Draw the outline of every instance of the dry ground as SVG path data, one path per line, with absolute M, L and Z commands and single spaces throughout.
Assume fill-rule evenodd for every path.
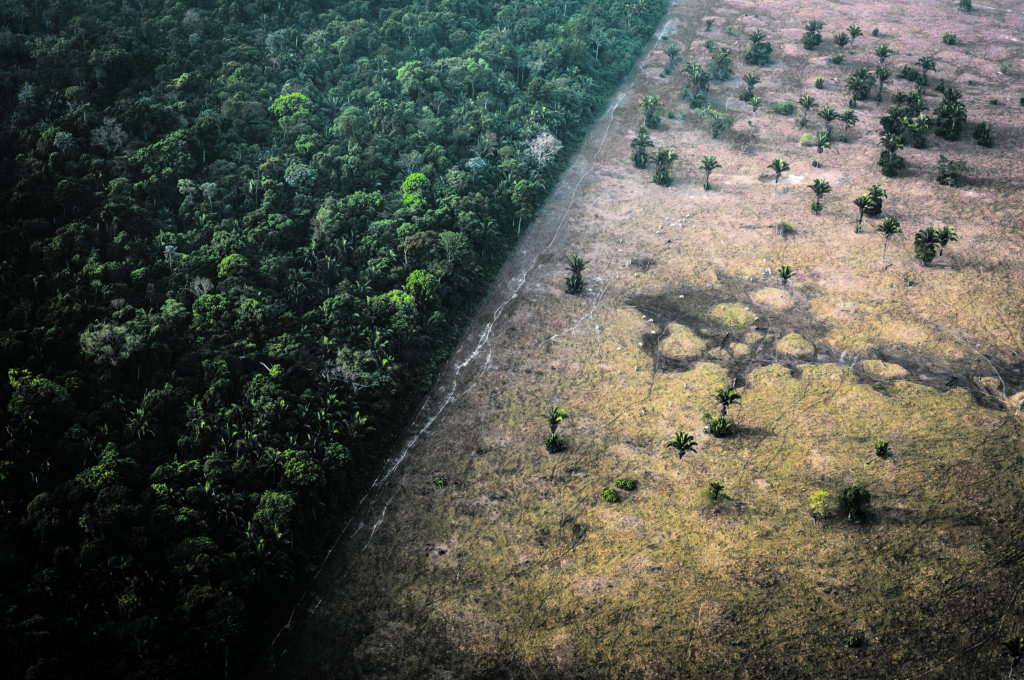
M 593 132 L 528 235 L 393 462 L 340 539 L 291 629 L 280 637 L 274 675 L 291 678 L 752 678 L 1005 677 L 1011 664 L 1000 643 L 1024 633 L 1021 420 L 1014 395 L 1024 389 L 1021 112 L 1024 30 L 1017 2 L 987 0 L 965 15 L 951 2 L 889 3 L 725 0 L 675 4 L 651 49 Z M 799 144 L 798 118 L 776 115 L 771 105 L 809 93 L 841 110 L 846 108 L 845 76 L 858 65 L 875 66 L 874 48 L 883 41 L 894 47 L 893 71 L 925 54 L 936 57 L 939 77 L 963 89 L 970 119 L 961 142 L 934 140 L 926 150 L 907 149 L 908 171 L 898 179 L 883 178 L 876 167 L 878 120 L 905 81 L 890 80 L 883 103 L 861 102 L 849 141 L 821 154 Z M 683 68 L 662 79 L 666 43 L 680 44 L 683 60 L 709 61 L 702 42 L 709 38 L 734 50 L 737 79 L 712 85 L 712 101 L 722 107 L 745 87 L 737 78 L 750 69 L 761 74 L 762 109 L 731 112 L 734 126 L 716 140 L 681 98 Z M 637 100 L 656 93 L 675 115 L 651 136 L 678 153 L 673 187 L 660 188 L 629 162 L 629 143 L 639 122 Z M 862 523 L 812 521 L 806 499 L 817 489 L 834 491 L 856 480 L 872 492 L 872 510 Z M 874 219 L 856 234 L 853 198 L 877 182 L 889 191 L 884 212 L 903 223 L 884 267 Z M 713 391 L 734 381 L 742 392 L 737 436 L 718 440 L 701 433 L 701 412 L 713 409 Z M 912 235 L 918 228 L 953 225 L 961 236 L 931 268 L 913 259 Z M 770 68 L 747 67 L 738 56 L 754 28 L 765 30 L 776 51 Z M 560 428 L 570 447 L 556 456 L 545 452 L 543 410 L 558 403 L 571 414 Z M 589 261 L 585 295 L 565 294 L 561 258 L 577 252 Z M 970 164 L 965 187 L 942 187 L 934 181 L 939 153 Z M 840 66 L 830 64 L 832 34 L 855 22 L 865 30 Z M 698 450 L 680 461 L 664 444 L 678 428 L 698 433 Z M 809 53 L 798 42 L 805 20 L 824 20 L 826 43 Z M 817 176 L 832 183 L 821 217 L 810 214 L 808 183 Z M 620 476 L 638 479 L 638 488 L 609 505 L 598 494 Z M 731 500 L 715 511 L 699 493 L 713 479 L 722 481 Z M 995 129 L 996 148 L 976 147 L 969 133 L 983 119 Z M 714 154 L 722 165 L 703 192 L 698 161 Z M 893 457 L 875 461 L 871 443 L 880 436 L 892 442 Z M 774 186 L 767 165 L 777 156 L 793 168 Z M 812 344 L 801 353 L 777 342 L 794 332 Z M 785 288 L 771 271 L 790 264 L 797 274 Z M 785 239 L 770 227 L 784 219 L 796 232 Z M 957 33 L 957 46 L 942 44 L 945 31 Z

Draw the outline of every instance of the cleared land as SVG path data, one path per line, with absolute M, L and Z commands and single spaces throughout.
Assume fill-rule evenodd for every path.
M 441 678 L 489 677 L 620 678 L 1005 677 L 1012 662 L 1001 643 L 1024 634 L 1021 417 L 1017 406 L 1024 383 L 1022 140 L 1022 18 L 1006 0 L 962 14 L 954 2 L 871 3 L 780 1 L 684 3 L 673 5 L 662 34 L 564 177 L 412 429 L 416 435 L 367 498 L 320 574 L 295 628 L 281 637 L 274 673 L 282 677 Z M 771 108 L 807 93 L 841 111 L 847 107 L 846 76 L 859 66 L 876 67 L 875 47 L 885 42 L 897 50 L 888 62 L 894 73 L 925 55 L 936 59 L 931 85 L 942 79 L 962 90 L 969 117 L 960 142 L 929 137 L 929 148 L 901 150 L 909 165 L 901 178 L 885 179 L 877 169 L 879 121 L 896 91 L 914 87 L 893 77 L 881 102 L 860 102 L 849 140 L 820 155 L 798 139 L 822 126 L 813 113 L 806 129 Z M 733 50 L 736 79 L 711 84 L 711 103 L 722 109 L 746 87 L 738 78 L 750 70 L 760 74 L 761 109 L 729 112 L 736 122 L 716 140 L 680 97 L 688 59 L 708 63 L 707 38 Z M 651 133 L 656 144 L 677 151 L 674 185 L 661 189 L 628 159 L 641 95 L 657 94 L 674 116 Z M 872 492 L 872 504 L 861 522 L 811 520 L 806 501 L 816 489 L 833 492 L 856 481 Z M 883 211 L 903 224 L 882 263 L 883 238 L 870 218 L 858 234 L 853 198 L 877 182 L 889 192 Z M 701 413 L 715 410 L 714 391 L 735 381 L 744 398 L 729 410 L 739 430 L 727 440 L 701 433 Z M 931 267 L 922 267 L 912 256 L 915 230 L 952 225 L 960 236 Z M 770 67 L 747 67 L 740 57 L 752 30 L 761 28 L 775 47 Z M 565 294 L 562 258 L 577 252 L 589 261 L 585 295 Z M 561 454 L 546 453 L 544 411 L 556 404 L 570 413 L 559 429 L 570 446 Z M 964 187 L 943 187 L 934 180 L 939 154 L 968 163 Z M 831 35 L 854 23 L 865 30 L 836 66 Z M 679 460 L 665 442 L 679 429 L 697 433 L 698 449 Z M 823 20 L 825 43 L 809 52 L 799 43 L 804 22 Z M 625 476 L 639 481 L 617 504 L 603 502 L 599 492 Z M 814 177 L 831 183 L 820 217 L 807 209 Z M 969 134 L 979 120 L 992 124 L 996 145 L 977 147 Z M 730 500 L 714 509 L 700 489 L 719 480 Z M 721 164 L 705 192 L 698 159 L 713 154 Z M 660 78 L 672 42 L 683 50 L 674 75 Z M 778 156 L 792 165 L 777 186 L 767 163 Z M 893 455 L 877 460 L 874 439 L 888 439 Z M 790 264 L 796 274 L 785 287 L 773 270 Z M 791 221 L 795 233 L 783 238 L 772 225 Z M 931 86 L 924 95 L 931 110 L 942 98 Z

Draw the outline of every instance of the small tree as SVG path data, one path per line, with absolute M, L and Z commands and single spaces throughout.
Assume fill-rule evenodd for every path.
M 914 245 L 914 250 L 915 256 L 923 265 L 927 266 L 938 256 L 938 247 L 941 242 L 938 230 L 933 227 L 920 230 L 915 234 Z
M 666 445 L 669 448 L 673 448 L 677 451 L 680 461 L 685 454 L 696 450 L 697 446 L 695 438 L 685 431 L 681 430 L 675 433 Z
M 583 291 L 585 284 L 585 280 L 582 273 L 588 263 L 575 253 L 572 257 L 567 257 L 562 261 L 566 264 L 567 269 L 570 273 L 565 279 L 567 291 L 571 294 L 577 294 Z
M 726 417 L 730 405 L 740 402 L 742 398 L 741 394 L 731 386 L 722 386 L 716 392 L 715 397 L 716 401 L 719 405 L 721 415 Z
M 701 498 L 717 510 L 718 507 L 722 505 L 730 499 L 728 495 L 724 493 L 724 484 L 719 481 L 713 481 L 701 490 L 700 494 Z
M 937 229 L 939 247 L 938 256 L 942 255 L 946 246 L 951 242 L 958 241 L 958 237 L 953 227 L 945 226 L 938 230 Z
M 644 117 L 644 125 L 650 129 L 657 129 L 660 125 L 662 111 L 660 97 L 656 95 L 645 95 L 640 98 L 638 105 L 638 110 L 641 111 Z
M 757 29 L 747 36 L 752 44 L 744 51 L 744 61 L 749 64 L 759 66 L 767 66 L 770 62 L 770 55 L 773 50 L 771 43 L 766 41 L 767 36 L 761 29 Z
M 649 160 L 648 148 L 653 148 L 654 144 L 645 125 L 642 125 L 638 127 L 637 135 L 631 142 L 631 146 L 632 150 L 631 157 L 634 167 L 640 169 L 645 168 Z
M 567 445 L 564 439 L 556 433 L 552 432 L 545 437 L 545 447 L 550 454 L 558 453 L 566 450 Z
M 850 37 L 850 45 L 852 50 L 854 42 L 857 37 L 861 37 L 863 33 L 862 29 L 856 24 L 852 24 L 846 29 L 849 33 Z
M 775 172 L 775 184 L 779 183 L 782 173 L 790 169 L 788 162 L 778 158 L 774 158 L 767 167 Z
M 814 50 L 822 41 L 821 31 L 824 26 L 824 22 L 817 20 L 812 20 L 805 24 L 805 31 L 801 38 L 801 42 L 806 50 Z
M 715 156 L 710 156 L 706 155 L 701 157 L 701 168 L 705 171 L 704 186 L 705 191 L 710 190 L 710 176 L 713 170 L 721 167 Z
M 850 37 L 848 33 L 844 31 L 840 31 L 833 35 L 833 41 L 835 45 L 841 49 L 850 43 Z
M 673 179 L 670 166 L 677 156 L 671 149 L 660 147 L 655 150 L 654 157 L 656 167 L 652 181 L 661 186 L 671 186 Z
M 880 215 L 883 204 L 883 199 L 888 197 L 885 189 L 879 185 L 875 184 L 868 188 L 867 193 L 871 200 L 869 206 L 865 209 L 865 214 L 870 217 L 876 217 Z
M 961 134 L 964 123 L 967 117 L 966 107 L 962 101 L 962 94 L 956 87 L 946 87 L 943 91 L 943 101 L 934 109 L 935 125 L 936 133 L 948 141 L 957 141 Z
M 549 425 L 551 433 L 554 433 L 563 419 L 567 417 L 566 411 L 561 406 L 553 406 L 544 413 L 544 417 Z
M 761 82 L 761 78 L 756 73 L 752 72 L 747 72 L 743 77 L 743 81 L 747 87 L 747 92 L 752 92 L 755 85 Z
M 817 111 L 820 118 L 821 117 L 825 124 L 825 128 L 831 139 L 832 129 L 832 123 L 836 120 L 840 118 L 840 113 L 828 104 L 826 106 Z
M 875 453 L 878 458 L 884 458 L 891 454 L 889 441 L 879 438 L 874 441 L 874 449 Z
M 807 118 L 810 110 L 816 106 L 816 98 L 808 94 L 804 94 L 799 98 L 798 103 L 803 109 L 804 113 L 800 123 L 801 128 L 807 124 Z
M 826 149 L 831 148 L 831 133 L 827 130 L 819 130 L 813 138 L 813 144 L 816 148 L 819 155 Z
M 831 192 L 832 190 L 829 182 L 820 178 L 815 178 L 811 184 L 807 186 L 814 193 L 816 200 L 820 202 L 824 195 Z
M 883 219 L 877 228 L 878 232 L 883 234 L 885 238 L 884 242 L 882 262 L 886 262 L 886 251 L 889 240 L 892 236 L 901 232 L 899 221 L 895 218 L 890 216 Z
M 709 413 L 705 412 L 703 418 L 706 424 L 705 431 L 709 433 L 716 438 L 722 438 L 730 436 L 733 432 L 734 427 L 733 423 L 724 416 L 713 416 Z
M 776 272 L 782 280 L 784 286 L 788 285 L 788 280 L 794 276 L 794 271 L 790 265 L 783 264 L 776 268 Z
M 708 91 L 711 79 L 711 75 L 706 71 L 695 61 L 692 60 L 686 63 L 685 70 L 689 77 L 690 81 L 687 88 L 690 100 L 690 104 L 691 108 L 696 109 L 702 108 L 706 105 Z M 684 91 L 683 96 L 687 96 L 687 91 Z
M 867 194 L 863 194 L 858 196 L 852 201 L 859 210 L 858 221 L 855 229 L 856 233 L 860 231 L 864 216 L 867 209 L 871 204 L 871 197 Z
M 877 46 L 874 51 L 879 60 L 879 64 L 883 64 L 889 57 L 895 54 L 895 50 L 887 44 L 884 43 Z
M 869 504 L 871 499 L 870 493 L 864 488 L 858 484 L 853 484 L 842 489 L 841 494 L 842 504 L 844 509 L 847 513 L 848 520 L 855 521 L 861 516 L 863 512 Z
M 886 81 L 891 77 L 891 73 L 890 69 L 881 65 L 875 69 L 875 76 L 878 81 L 878 92 L 876 100 L 878 102 L 882 102 L 883 86 L 885 81 Z

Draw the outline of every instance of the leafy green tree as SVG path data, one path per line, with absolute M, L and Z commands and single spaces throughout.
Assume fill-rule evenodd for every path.
M 840 113 L 834 109 L 829 105 L 826 106 L 818 110 L 818 115 L 824 121 L 826 130 L 831 138 L 832 132 L 832 123 L 840 118 Z
M 708 106 L 706 106 L 697 111 L 705 123 L 709 124 L 713 138 L 717 138 L 721 133 L 732 125 L 732 121 L 727 115 Z
M 870 199 L 869 204 L 865 210 L 866 215 L 872 217 L 877 217 L 881 213 L 883 205 L 883 201 L 887 196 L 886 190 L 880 185 L 875 184 L 870 186 L 866 192 Z
M 677 451 L 680 461 L 686 453 L 695 451 L 697 447 L 696 438 L 685 431 L 681 430 L 675 433 L 666 445 L 669 448 L 673 448 Z
M 806 23 L 804 29 L 805 31 L 801 38 L 801 42 L 806 50 L 814 50 L 822 41 L 821 31 L 824 27 L 824 22 L 817 20 L 813 20 Z
M 818 131 L 814 136 L 812 141 L 817 150 L 817 153 L 821 154 L 826 149 L 831 148 L 831 134 L 827 129 Z
M 752 92 L 755 85 L 761 82 L 761 77 L 754 72 L 747 72 L 743 77 L 743 81 L 747 87 L 747 92 Z
M 789 163 L 779 158 L 775 158 L 769 163 L 768 168 L 772 170 L 775 174 L 775 184 L 777 184 L 781 177 L 782 173 L 788 171 L 790 167 Z
M 855 102 L 859 100 L 864 100 L 868 98 L 875 79 L 871 72 L 865 67 L 860 67 L 847 77 L 847 88 L 851 94 L 851 101 Z
M 886 252 L 888 243 L 891 237 L 901 232 L 899 221 L 895 218 L 890 216 L 883 219 L 876 229 L 878 232 L 883 234 L 885 238 L 884 242 L 882 262 L 886 262 Z
M 847 29 L 850 36 L 850 44 L 852 48 L 854 42 L 857 37 L 863 36 L 863 32 L 859 25 L 855 24 L 851 24 Z
M 581 293 L 585 285 L 585 280 L 582 273 L 588 263 L 575 253 L 572 257 L 567 257 L 562 261 L 566 264 L 569 274 L 565 279 L 567 291 L 572 294 L 576 294 Z
M 710 190 L 710 176 L 712 171 L 721 167 L 715 156 L 710 156 L 706 155 L 701 157 L 700 165 L 705 174 L 703 184 L 705 191 Z
M 875 47 L 874 53 L 879 60 L 879 64 L 883 64 L 889 57 L 895 54 L 895 50 L 887 44 L 883 43 Z
M 432 207 L 433 201 L 433 188 L 430 179 L 421 173 L 411 173 L 403 182 L 401 187 L 403 203 L 410 209 L 415 212 L 420 213 Z
M 709 86 L 711 79 L 711 75 L 706 71 L 696 61 L 692 60 L 685 65 L 686 74 L 689 78 L 688 91 L 684 93 L 684 97 L 688 96 L 690 100 L 690 107 L 694 109 L 698 109 L 706 105 Z
M 941 184 L 947 186 L 961 186 L 963 175 L 967 170 L 967 166 L 966 162 L 959 160 L 951 160 L 940 154 L 937 181 Z
M 885 66 L 879 65 L 875 70 L 875 76 L 878 81 L 878 91 L 876 101 L 881 103 L 884 83 L 891 77 L 891 70 Z

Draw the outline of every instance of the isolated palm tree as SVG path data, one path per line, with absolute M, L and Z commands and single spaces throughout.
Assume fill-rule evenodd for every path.
M 850 45 L 852 50 L 854 41 L 858 37 L 863 36 L 863 32 L 859 25 L 855 24 L 851 24 L 847 29 L 850 36 Z
M 922 262 L 923 265 L 927 266 L 934 260 L 937 255 L 937 247 L 941 242 L 941 238 L 939 232 L 933 226 L 920 230 L 915 234 L 914 247 L 915 257 Z
M 680 430 L 675 433 L 665 447 L 676 449 L 680 460 L 687 453 L 697 450 L 696 438 L 685 431 Z
M 705 171 L 704 188 L 706 191 L 710 189 L 710 176 L 712 171 L 721 167 L 715 156 L 710 156 L 706 155 L 701 157 L 701 168 Z
M 883 234 L 885 238 L 883 252 L 882 262 L 886 262 L 886 253 L 889 240 L 892 236 L 901 232 L 899 221 L 893 217 L 885 217 L 877 227 L 877 231 Z
M 551 433 L 554 433 L 560 423 L 567 415 L 566 411 L 561 406 L 553 406 L 544 413 L 544 416 L 549 425 Z
M 815 178 L 812 183 L 808 186 L 812 191 L 815 194 L 816 200 L 820 201 L 825 194 L 830 193 L 832 189 L 829 182 L 820 178 Z
M 825 128 L 831 138 L 832 132 L 832 124 L 835 120 L 839 119 L 841 114 L 829 105 L 827 105 L 818 111 L 818 115 L 822 118 L 825 123 Z
M 790 265 L 783 264 L 776 269 L 776 273 L 779 275 L 782 280 L 784 286 L 788 284 L 788 280 L 794 275 L 794 271 Z
M 856 229 L 859 233 L 865 212 L 872 202 L 871 196 L 867 194 L 863 194 L 856 197 L 852 202 L 859 210 L 859 214 Z
M 888 45 L 883 43 L 877 46 L 874 51 L 879 60 L 879 64 L 883 64 L 891 55 L 895 54 L 895 50 Z
M 808 94 L 804 94 L 799 98 L 798 103 L 804 110 L 804 114 L 801 123 L 801 127 L 806 124 L 809 111 L 816 106 L 816 98 Z
M 731 386 L 723 386 L 716 391 L 715 398 L 717 403 L 719 404 L 720 412 L 723 417 L 727 415 L 728 407 L 733 404 L 741 401 L 742 397 L 740 393 Z
M 775 184 L 779 183 L 782 173 L 790 169 L 788 162 L 778 158 L 774 158 L 767 167 L 776 173 Z
M 875 69 L 875 76 L 878 81 L 878 92 L 876 100 L 878 102 L 882 101 L 883 86 L 885 81 L 891 77 L 891 73 L 890 69 L 881 65 Z

